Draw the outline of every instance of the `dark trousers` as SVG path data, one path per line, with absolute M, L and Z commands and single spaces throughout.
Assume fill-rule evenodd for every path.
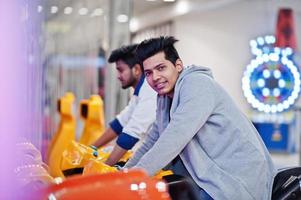
M 185 167 L 180 157 L 178 156 L 164 169 L 167 169 L 172 170 L 174 174 L 180 175 L 184 177 L 189 181 L 193 191 L 198 200 L 213 200 L 213 198 L 203 189 L 197 185 Z

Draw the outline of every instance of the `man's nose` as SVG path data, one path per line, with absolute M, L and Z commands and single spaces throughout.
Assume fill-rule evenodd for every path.
M 153 74 L 153 81 L 155 81 L 159 79 L 159 74 L 158 73 L 154 71 Z

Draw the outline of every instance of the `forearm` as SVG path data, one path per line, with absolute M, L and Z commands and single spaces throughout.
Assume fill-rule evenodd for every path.
M 97 147 L 98 148 L 106 144 L 111 141 L 118 136 L 115 132 L 110 126 L 100 137 L 93 145 Z
M 130 168 L 136 165 L 144 154 L 148 152 L 149 148 L 150 150 L 151 148 L 157 139 L 158 137 L 157 129 L 156 124 L 154 124 L 151 130 L 147 135 L 141 146 L 137 150 L 134 154 L 132 158 L 126 163 L 125 168 Z
M 131 168 L 137 164 L 142 156 L 148 151 L 148 148 L 147 147 L 142 145 L 134 154 L 132 158 L 129 159 L 129 160 L 124 167 L 127 168 Z
M 127 151 L 128 150 L 124 149 L 121 147 L 117 145 L 115 145 L 115 146 L 109 157 L 106 161 L 105 164 L 110 165 L 108 166 L 112 166 L 116 164 L 124 155 Z
M 207 120 L 214 111 L 215 107 L 215 97 L 213 93 L 210 93 L 210 85 L 203 89 L 199 91 L 189 87 L 183 87 L 182 90 L 182 100 L 177 107 L 175 111 L 171 112 L 171 117 L 169 123 L 164 130 L 160 135 L 156 142 L 148 152 L 143 155 L 135 167 L 145 169 L 149 175 L 153 175 L 159 170 L 166 166 L 173 159 L 192 141 L 195 135 L 200 131 L 201 127 L 203 127 Z M 192 142 L 194 146 L 195 141 Z M 188 93 L 192 91 L 192 94 Z M 189 86 L 189 84 L 185 85 Z M 203 95 L 203 93 L 207 95 Z

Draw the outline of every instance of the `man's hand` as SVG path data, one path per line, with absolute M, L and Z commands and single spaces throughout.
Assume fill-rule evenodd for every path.
M 114 148 L 111 153 L 109 157 L 106 161 L 105 164 L 110 165 L 108 166 L 112 166 L 114 165 L 124 156 L 127 151 L 128 150 L 124 149 L 117 145 L 115 145 Z
M 113 140 L 113 139 L 117 137 L 117 135 L 114 130 L 110 127 L 109 127 L 98 139 L 93 145 L 94 146 L 96 146 L 98 148 L 108 143 Z

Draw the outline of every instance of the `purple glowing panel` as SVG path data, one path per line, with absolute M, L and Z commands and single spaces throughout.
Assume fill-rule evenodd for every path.
M 41 109 L 34 106 L 42 104 L 38 101 L 41 97 L 38 85 L 42 84 L 36 77 L 40 77 L 41 71 L 36 64 L 29 65 L 29 42 L 28 38 L 34 38 L 37 33 L 35 32 L 33 16 L 31 16 L 31 8 L 37 5 L 28 5 L 32 2 L 21 0 L 0 0 L 0 90 L 0 155 L 0 199 L 21 199 L 17 196 L 19 192 L 14 170 L 18 162 L 18 158 L 16 157 L 15 146 L 16 142 L 21 138 L 25 138 L 30 141 L 34 139 L 34 135 L 38 136 L 40 134 L 35 127 L 39 126 Z M 36 41 L 39 39 L 36 36 Z M 40 51 L 36 50 L 34 53 Z M 30 55 L 34 57 L 35 55 Z

